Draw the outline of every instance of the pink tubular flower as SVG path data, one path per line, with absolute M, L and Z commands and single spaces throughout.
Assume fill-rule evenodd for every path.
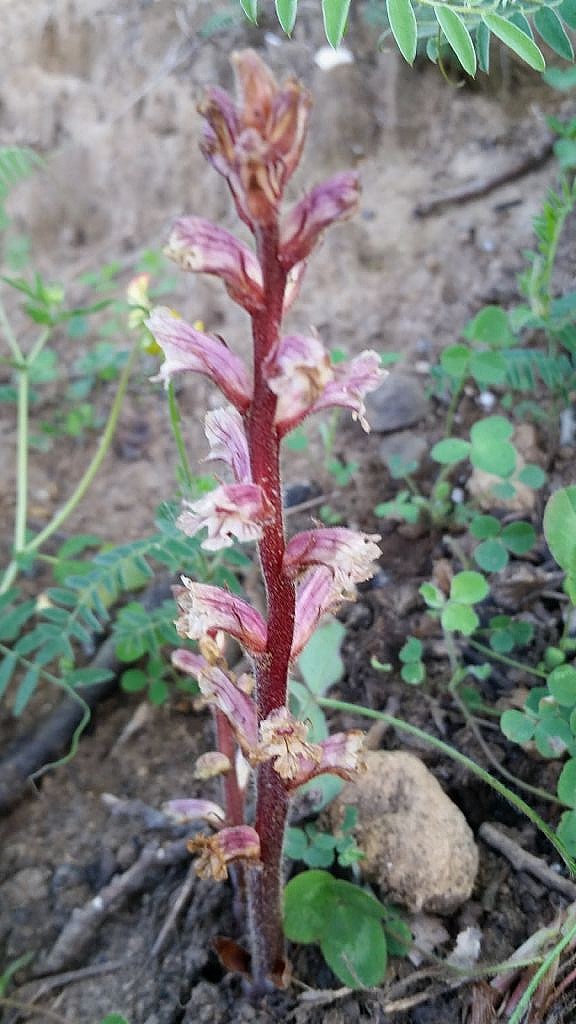
M 381 553 L 377 543 L 381 539 L 379 534 L 370 535 L 345 528 L 333 527 L 305 531 L 294 536 L 286 546 L 283 567 L 288 574 L 298 576 L 312 565 L 323 565 L 332 570 L 335 584 L 345 593 L 353 590 L 355 584 L 370 579 L 374 573 L 374 562 Z
M 200 799 L 175 799 L 167 802 L 163 805 L 162 809 L 166 815 L 179 824 L 200 820 L 203 820 L 217 828 L 223 824 L 226 816 L 224 810 L 218 805 L 208 800 Z
M 239 483 L 227 485 L 221 485 L 194 503 L 183 501 L 183 511 L 176 522 L 178 526 L 187 536 L 193 536 L 203 528 L 207 528 L 208 535 L 201 545 L 205 550 L 216 550 L 231 546 L 234 537 L 241 542 L 257 541 L 262 535 L 262 526 L 270 516 L 269 505 L 261 487 L 251 483 Z
M 230 467 L 237 483 L 245 484 L 251 482 L 251 475 L 248 445 L 242 418 L 238 411 L 231 405 L 208 412 L 205 417 L 205 431 L 210 447 L 210 454 L 205 461 L 221 461 Z
M 320 339 L 301 335 L 282 336 L 278 347 L 265 367 L 268 385 L 278 397 L 276 412 L 276 422 L 280 424 L 304 417 L 322 395 L 325 388 L 333 379 L 334 371 L 327 353 Z
M 190 216 L 179 218 L 175 223 L 164 252 L 185 270 L 216 275 L 223 280 L 231 297 L 250 313 L 261 309 L 263 304 L 262 274 L 260 265 L 254 253 L 229 232 L 200 217 Z
M 358 175 L 352 172 L 341 172 L 315 188 L 290 210 L 281 222 L 280 231 L 280 258 L 285 268 L 289 269 L 309 256 L 324 230 L 335 222 L 345 220 L 352 216 L 358 206 L 359 188 Z
M 239 103 L 237 107 L 227 94 L 218 89 L 210 89 L 199 109 L 206 121 L 202 144 L 203 152 L 218 172 L 226 177 L 240 216 L 249 225 L 270 223 L 274 218 L 287 181 L 294 171 L 301 155 L 310 107 L 310 97 L 295 80 L 289 80 L 281 89 L 268 69 L 253 50 L 244 50 L 233 55 Z
M 359 420 L 364 430 L 370 430 L 365 414 L 364 396 L 367 392 L 377 389 L 387 375 L 387 371 L 380 369 L 380 358 L 375 351 L 365 350 L 352 360 L 336 365 L 330 365 L 330 376 L 321 392 L 307 407 L 303 410 L 303 390 L 296 394 L 294 386 L 290 389 L 282 364 L 284 339 L 282 339 L 274 363 L 279 369 L 268 385 L 279 395 L 286 395 L 286 399 L 279 405 L 276 416 L 277 429 L 281 437 L 293 429 L 308 415 L 330 407 L 343 407 L 351 410 L 353 418 Z M 298 371 L 301 376 L 306 373 L 306 364 L 303 357 Z
M 209 703 L 214 704 L 226 717 L 234 729 L 239 744 L 247 754 L 253 754 L 257 747 L 258 731 L 255 702 L 237 687 L 234 681 L 218 666 L 211 665 L 201 656 L 184 649 L 178 649 L 171 655 L 174 666 L 197 679 L 203 698 Z
M 331 570 L 324 566 L 311 568 L 297 588 L 295 614 L 294 633 L 291 654 L 292 661 L 299 656 L 324 614 L 335 610 L 342 599 L 342 593 L 335 583 Z
M 260 742 L 258 748 L 258 761 L 273 759 L 273 768 L 283 780 L 293 780 L 302 772 L 302 767 L 310 763 L 319 764 L 322 756 L 320 745 L 307 742 L 309 727 L 305 722 L 297 720 L 285 706 L 271 712 L 260 724 Z
M 187 370 L 203 374 L 212 379 L 232 404 L 242 412 L 246 411 L 251 401 L 252 391 L 245 365 L 240 358 L 233 354 L 221 340 L 198 331 L 164 307 L 156 307 L 145 323 L 164 352 L 165 360 L 160 370 L 159 378 L 167 382 L 174 373 Z
M 183 587 L 175 587 L 174 592 L 178 606 L 182 613 L 176 624 L 178 635 L 196 640 L 207 634 L 213 634 L 221 630 L 234 637 L 251 653 L 255 655 L 262 654 L 266 648 L 266 624 L 259 612 L 244 600 L 219 587 L 195 582 L 184 576 L 182 578 Z
M 364 734 L 358 730 L 347 731 L 334 734 L 318 745 L 320 753 L 320 758 L 301 758 L 298 773 L 291 778 L 290 789 L 294 789 L 306 783 L 319 775 L 326 773 L 334 774 L 346 780 L 352 779 L 366 768 L 363 753 Z
M 228 877 L 228 864 L 239 861 L 255 866 L 260 863 L 260 840 L 257 832 L 252 827 L 244 825 L 222 828 L 217 834 L 211 836 L 201 835 L 188 840 L 188 851 L 199 854 L 195 867 L 197 875 L 202 878 L 223 881 Z

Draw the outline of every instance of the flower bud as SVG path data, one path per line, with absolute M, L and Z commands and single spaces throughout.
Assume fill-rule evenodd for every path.
M 231 763 L 228 757 L 224 754 L 218 751 L 210 751 L 201 755 L 196 761 L 194 771 L 194 778 L 203 781 L 229 772 L 231 768 Z
M 375 569 L 374 563 L 381 553 L 377 543 L 380 539 L 380 535 L 370 535 L 345 528 L 331 527 L 305 531 L 294 536 L 286 546 L 283 565 L 284 571 L 293 576 L 298 576 L 312 565 L 323 565 L 332 570 L 335 584 L 345 593 L 353 591 L 355 584 L 369 579 L 373 576 Z
M 202 819 L 215 827 L 221 827 L 225 820 L 225 813 L 220 806 L 208 800 L 200 799 L 184 799 L 171 800 L 165 803 L 162 808 L 165 814 L 178 824 L 183 824 Z

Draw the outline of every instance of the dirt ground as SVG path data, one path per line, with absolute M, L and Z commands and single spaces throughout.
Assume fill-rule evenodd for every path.
M 401 354 L 402 363 L 426 385 L 426 369 L 444 345 L 455 342 L 468 318 L 486 303 L 512 304 L 517 296 L 516 276 L 532 239 L 531 223 L 557 170 L 551 161 L 476 201 L 453 206 L 425 219 L 414 217 L 415 206 L 440 193 L 497 173 L 540 149 L 547 138 L 546 114 L 570 109 L 533 74 L 503 59 L 490 83 L 451 89 L 431 65 L 408 69 L 394 51 L 376 52 L 376 32 L 356 16 L 348 41 L 355 63 L 324 72 L 313 61 L 322 36 L 315 4 L 303 5 L 293 41 L 281 39 L 271 17 L 258 32 L 241 22 L 211 30 L 211 4 L 114 0 L 31 0 L 22 6 L 0 0 L 0 124 L 3 143 L 32 145 L 48 157 L 48 169 L 17 190 L 9 206 L 16 223 L 31 236 L 35 261 L 48 277 L 67 281 L 75 301 L 84 301 L 78 275 L 114 258 L 121 261 L 126 283 L 141 251 L 161 246 L 173 216 L 192 211 L 238 229 L 222 181 L 205 167 L 198 150 L 199 118 L 194 107 L 206 83 L 231 84 L 228 53 L 244 45 L 258 46 L 279 76 L 295 71 L 313 91 L 315 104 L 307 151 L 293 194 L 339 169 L 356 166 L 364 189 L 359 216 L 326 237 L 289 320 L 293 329 L 315 328 L 327 343 L 353 354 L 366 347 Z M 103 794 L 157 808 L 169 797 L 197 794 L 190 779 L 193 760 L 209 741 L 208 721 L 177 701 L 147 712 L 139 729 L 121 745 L 117 741 L 137 710 L 137 700 L 117 695 L 101 706 L 74 762 L 50 775 L 0 826 L 0 967 L 29 951 L 39 962 L 75 909 L 92 900 L 117 872 L 130 868 L 145 845 L 168 836 L 135 804 L 130 815 L 113 813 Z M 388 1015 L 380 992 L 346 995 L 316 1006 L 296 986 L 256 1009 L 243 1000 L 237 979 L 224 975 L 209 945 L 214 935 L 231 929 L 228 890 L 196 881 L 188 908 L 160 957 L 151 953 L 170 906 L 187 876 L 188 862 L 181 858 L 106 920 L 72 965 L 88 971 L 56 987 L 25 979 L 18 995 L 71 1024 L 97 1024 L 107 1011 L 122 1011 L 132 1024 L 172 1024 L 291 1021 L 310 1024 L 392 1020 L 396 1024 L 454 1024 L 467 1020 L 467 990 L 440 988 L 423 1004 Z M 385 533 L 381 580 L 344 611 L 346 678 L 337 690 L 340 697 L 381 709 L 389 707 L 481 760 L 462 721 L 439 689 L 433 701 L 370 668 L 370 657 L 391 661 L 421 617 L 416 590 L 444 549 L 442 537 L 376 522 L 372 508 L 395 491 L 378 451 L 382 438 L 347 424 L 337 435 L 336 452 L 360 465 L 349 487 L 336 494 L 316 448 L 286 458 L 286 477 L 320 489 L 347 524 Z M 163 393 L 143 375 L 126 400 L 118 440 L 86 499 L 66 526 L 67 533 L 89 531 L 112 543 L 149 534 L 158 502 L 174 493 L 175 458 Z M 470 922 L 482 929 L 482 960 L 500 961 L 566 904 L 561 897 L 512 867 L 480 841 L 481 870 L 472 901 L 444 923 L 453 939 Z M 500 821 L 533 852 L 549 853 L 515 811 L 437 754 L 389 731 L 383 745 L 417 750 L 477 831 L 484 820 Z M 95 445 L 91 435 L 79 441 L 61 438 L 49 452 L 31 455 L 31 500 L 34 525 L 41 525 L 68 495 Z M 246 320 L 229 302 L 217 282 L 177 276 L 168 302 L 246 352 Z M 14 407 L 0 404 L 2 555 L 7 554 L 14 504 Z M 217 399 L 207 383 L 186 381 L 180 393 L 192 461 L 206 453 L 198 411 Z M 0 711 L 0 750 L 28 733 L 56 698 L 44 692 L 17 723 L 5 703 Z M 295 953 L 295 974 L 304 985 L 324 990 L 338 985 L 320 959 L 308 949 Z M 533 763 L 490 733 L 492 747 L 521 778 L 544 785 L 548 764 Z M 419 432 L 432 444 L 439 435 L 437 409 L 432 401 Z M 392 963 L 390 982 L 409 973 L 410 965 Z M 62 333 L 56 342 L 66 362 L 70 341 Z M 567 279 L 573 270 L 568 249 L 560 269 Z M 105 411 L 114 392 L 104 388 L 99 399 Z M 507 680 L 500 679 L 489 696 L 498 699 Z M 6 1007 L 5 1024 L 24 1018 Z M 569 1004 L 556 1021 L 574 1020 Z M 121 443 L 137 434 L 138 445 Z

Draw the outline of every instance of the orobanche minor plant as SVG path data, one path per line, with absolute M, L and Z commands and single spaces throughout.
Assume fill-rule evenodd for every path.
M 201 147 L 210 164 L 226 179 L 241 220 L 255 237 L 254 251 L 228 232 L 199 217 L 185 217 L 175 222 L 167 252 L 183 269 L 214 274 L 223 280 L 232 299 L 247 311 L 253 324 L 253 374 L 220 338 L 199 332 L 166 308 L 154 309 L 147 324 L 165 355 L 160 376 L 168 382 L 174 373 L 188 370 L 206 375 L 220 388 L 229 404 L 206 414 L 205 427 L 213 459 L 226 463 L 234 479 L 193 503 L 186 502 L 178 524 L 190 537 L 207 528 L 203 546 L 210 551 L 225 548 L 236 540 L 257 542 L 266 592 L 267 615 L 224 589 L 183 578 L 176 594 L 181 614 L 176 626 L 181 636 L 198 640 L 200 653 L 180 649 L 173 654 L 174 665 L 197 679 L 204 700 L 213 707 L 218 750 L 201 756 L 196 778 L 222 774 L 225 810 L 206 800 L 175 800 L 175 809 L 189 818 L 205 818 L 214 831 L 189 841 L 200 877 L 223 880 L 231 871 L 250 950 L 243 951 L 230 941 L 219 946 L 222 960 L 244 965 L 256 993 L 288 982 L 282 925 L 282 852 L 290 798 L 301 785 L 324 772 L 350 778 L 362 767 L 361 732 L 337 733 L 320 743 L 310 742 L 308 724 L 293 717 L 288 706 L 288 671 L 324 615 L 354 593 L 354 585 L 371 577 L 379 538 L 343 528 L 318 528 L 285 539 L 279 459 L 282 439 L 311 413 L 335 406 L 347 407 L 366 429 L 363 396 L 383 379 L 379 356 L 370 350 L 334 366 L 318 337 L 280 334 L 283 315 L 294 301 L 310 255 L 325 228 L 352 215 L 358 201 L 358 181 L 355 173 L 340 173 L 311 191 L 284 214 L 279 211 L 284 191 L 300 160 L 312 100 L 298 82 L 290 78 L 281 89 L 260 57 L 248 50 L 233 55 L 239 102 L 218 88 L 210 88 L 199 109 L 206 122 Z M 218 639 L 223 631 L 242 643 L 254 671 L 236 678 L 223 659 Z M 256 810 L 252 825 L 247 822 L 246 787 L 251 768 L 255 775 Z

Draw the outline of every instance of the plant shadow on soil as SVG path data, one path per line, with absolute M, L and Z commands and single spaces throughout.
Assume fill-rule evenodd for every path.
M 426 195 L 514 162 L 533 131 L 541 131 L 542 110 L 557 109 L 557 98 L 515 64 L 507 69 L 508 89 L 449 91 L 434 68 L 405 69 L 396 54 L 376 54 L 373 35 L 357 24 L 350 41 L 358 61 L 329 81 L 313 65 L 313 44 L 323 39 L 320 22 L 304 14 L 293 43 L 282 42 L 267 53 L 281 74 L 293 66 L 314 89 L 317 110 L 305 172 L 312 181 L 356 161 L 365 186 L 360 216 L 327 239 L 314 263 L 297 313 L 301 327 L 313 323 L 325 339 L 354 353 L 367 346 L 401 352 L 409 367 L 456 340 L 465 321 L 485 302 L 514 302 L 522 252 L 531 242 L 531 222 L 556 171 L 550 164 L 478 201 L 418 223 L 411 210 Z M 239 25 L 200 45 L 150 86 L 150 71 L 186 40 L 172 11 L 148 4 L 136 25 L 129 3 L 120 3 L 116 21 L 102 12 L 92 21 L 87 0 L 50 11 L 48 3 L 37 25 L 8 22 L 4 29 L 19 44 L 14 53 L 15 87 L 29 68 L 30 106 L 8 91 L 2 97 L 14 143 L 40 140 L 48 152 L 57 151 L 48 197 L 34 182 L 24 191 L 16 212 L 31 233 L 49 274 L 73 274 L 122 252 L 128 261 L 138 247 L 160 244 L 173 213 L 199 211 L 233 225 L 223 190 L 195 156 L 198 125 L 192 92 L 209 81 L 228 85 L 227 54 L 232 47 L 263 42 L 252 30 Z M 75 908 L 95 897 L 114 875 L 133 864 L 144 845 L 161 836 L 138 819 L 113 815 L 100 797 L 105 793 L 158 808 L 166 798 L 199 794 L 190 778 L 195 757 L 210 744 L 208 720 L 182 701 L 152 711 L 130 739 L 117 743 L 136 710 L 136 700 L 117 695 L 99 707 L 73 763 L 47 775 L 1 826 L 0 964 L 50 948 Z M 466 1019 L 467 991 L 438 987 L 426 1003 L 389 1015 L 380 992 L 353 993 L 316 1005 L 294 987 L 253 1008 L 236 977 L 224 975 L 209 945 L 216 934 L 233 932 L 229 888 L 197 881 L 188 907 L 160 958 L 151 958 L 152 947 L 189 869 L 184 863 L 160 873 L 153 884 L 108 917 L 74 967 L 115 967 L 39 995 L 38 1003 L 74 1024 L 95 1024 L 110 1010 L 122 1011 L 132 1024 L 220 1024 L 285 1020 L 309 1024 L 394 1020 L 394 1024 L 456 1024 Z M 434 663 L 428 696 L 370 667 L 371 656 L 394 663 L 407 634 L 419 629 L 423 615 L 416 590 L 446 551 L 441 534 L 385 526 L 382 579 L 344 609 L 346 676 L 332 696 L 396 713 L 482 761 L 481 754 L 443 689 L 445 662 Z M 69 529 L 95 532 L 114 542 L 150 532 L 154 506 L 173 489 L 174 458 L 161 394 L 144 383 L 129 396 L 122 423 L 145 422 L 146 442 L 134 455 L 118 444 Z M 564 905 L 563 899 L 480 844 L 481 868 L 473 899 L 446 923 L 452 937 L 471 923 L 483 930 L 482 960 L 500 961 Z M 476 828 L 489 819 L 510 827 L 524 846 L 547 857 L 551 852 L 515 811 L 450 761 L 388 730 L 382 745 L 416 750 Z M 330 499 L 348 525 L 373 531 L 382 527 L 370 511 L 394 491 L 378 453 L 380 439 L 346 426 L 338 436 L 337 452 L 360 466 L 350 487 Z M 46 519 L 68 491 L 71 474 L 86 462 L 86 443 L 64 439 L 50 455 L 32 461 L 32 494 L 37 518 Z M 212 283 L 184 283 L 174 301 L 236 341 L 244 327 Z M 554 789 L 554 766 L 530 760 L 495 733 L 489 743 L 508 769 L 534 784 Z M 313 948 L 293 950 L 294 973 L 302 984 L 321 990 L 340 987 Z M 185 384 L 182 400 L 193 459 L 205 453 L 201 430 L 192 417 L 212 396 L 204 383 Z M 1 748 L 25 735 L 57 697 L 42 692 L 16 725 L 5 707 L 0 718 Z M 310 466 L 321 465 L 321 453 L 313 440 L 310 451 L 287 459 L 287 476 L 317 484 L 324 493 L 333 485 L 323 471 L 310 481 Z M 14 427 L 11 410 L 1 409 L 7 489 L 0 499 L 5 523 L 13 510 L 11 451 Z M 135 96 L 119 131 L 101 113 L 119 106 L 125 89 Z M 439 417 L 434 406 L 419 430 L 431 445 L 440 435 Z M 52 204 L 54 181 L 61 192 L 84 173 L 85 190 L 67 192 L 67 205 Z M 487 684 L 486 699 L 495 700 L 505 692 L 506 676 L 495 674 Z M 43 982 L 27 981 L 24 971 L 18 999 L 34 999 Z M 561 608 L 547 604 L 545 608 L 552 643 Z M 49 96 L 56 111 L 48 128 L 40 94 Z M 393 963 L 390 977 L 404 977 L 413 969 L 406 963 Z M 199 4 L 190 16 L 196 29 L 210 6 Z M 40 573 L 29 584 L 36 593 L 48 582 Z M 138 59 L 122 68 L 120 52 Z M 5 1008 L 5 1024 L 18 1016 Z M 569 254 L 559 272 L 569 273 Z M 336 717 L 333 724 L 359 724 Z

